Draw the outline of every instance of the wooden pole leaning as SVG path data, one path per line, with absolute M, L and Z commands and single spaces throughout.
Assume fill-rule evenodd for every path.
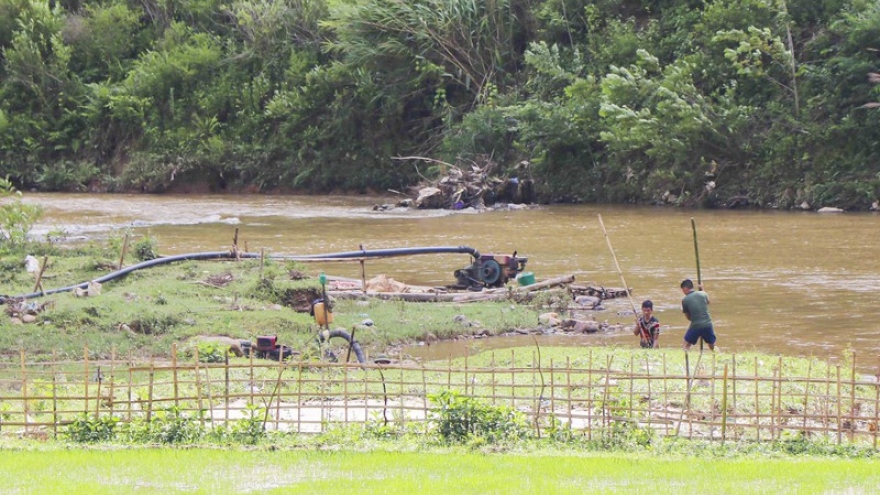
M 601 214 L 599 214 L 598 219 L 611 254 L 617 270 L 623 284 L 633 311 L 634 316 L 638 318 L 638 312 L 631 296 L 628 286 L 625 281 L 623 274 L 617 259 L 602 219 Z

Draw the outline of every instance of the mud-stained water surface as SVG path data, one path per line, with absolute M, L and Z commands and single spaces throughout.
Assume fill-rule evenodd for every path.
M 601 214 L 627 286 L 633 289 L 635 303 L 650 297 L 663 327 L 662 345 L 679 345 L 687 323 L 680 311 L 680 280 L 697 276 L 691 217 L 696 221 L 702 280 L 710 297 L 720 345 L 727 353 L 754 350 L 791 355 L 834 357 L 849 349 L 856 350 L 861 369 L 877 370 L 880 365 L 880 306 L 877 295 L 880 285 L 880 254 L 876 245 L 880 215 L 873 213 L 818 214 L 810 212 L 704 211 L 643 207 L 582 206 L 547 206 L 524 211 L 457 212 L 396 209 L 374 210 L 375 205 L 394 204 L 395 197 L 278 196 L 30 194 L 25 201 L 42 204 L 46 213 L 36 232 L 64 231 L 73 239 L 101 238 L 126 231 L 155 236 L 162 254 L 225 250 L 231 246 L 235 228 L 239 229 L 239 246 L 256 253 L 310 254 L 367 249 L 431 246 L 471 246 L 483 253 L 518 253 L 529 258 L 527 267 L 539 280 L 573 273 L 579 283 L 618 287 L 623 285 L 597 218 Z M 408 284 L 442 285 L 454 282 L 453 271 L 469 263 L 466 255 L 428 255 L 369 261 L 367 277 L 383 273 Z M 411 355 L 439 359 L 483 350 L 535 345 L 531 336 L 449 342 L 407 350 Z M 541 345 L 634 344 L 634 337 L 625 333 L 577 337 L 541 336 Z M 614 323 L 632 320 L 626 299 L 611 302 L 596 318 Z M 334 264 L 312 268 L 339 275 L 360 277 L 357 266 Z

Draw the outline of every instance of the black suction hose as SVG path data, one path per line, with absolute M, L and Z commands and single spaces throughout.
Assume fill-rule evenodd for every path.
M 316 255 L 271 255 L 270 259 L 292 260 L 303 259 L 317 259 L 376 258 L 424 254 L 453 253 L 466 253 L 477 259 L 481 256 L 476 249 L 467 246 L 447 247 L 425 247 L 351 251 Z M 103 283 L 126 275 L 134 271 L 180 261 L 236 258 L 259 259 L 262 254 L 241 252 L 236 255 L 229 251 L 192 253 L 163 257 L 142 262 L 108 274 L 93 280 L 91 282 Z M 79 284 L 40 292 L 35 292 L 14 296 L 0 295 L 0 304 L 4 304 L 10 300 L 20 300 L 34 298 L 52 294 L 71 291 L 78 288 L 87 290 L 89 282 L 84 282 Z

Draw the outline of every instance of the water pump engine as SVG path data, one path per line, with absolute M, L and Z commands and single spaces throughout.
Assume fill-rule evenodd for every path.
M 516 277 L 518 273 L 524 270 L 528 257 L 518 257 L 516 251 L 511 255 L 480 254 L 469 266 L 455 271 L 456 283 L 453 288 L 476 290 L 480 290 L 485 287 L 503 287 L 508 280 Z

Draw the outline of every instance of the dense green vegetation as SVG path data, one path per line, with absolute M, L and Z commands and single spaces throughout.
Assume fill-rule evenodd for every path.
M 738 0 L 734 1 L 546 0 L 411 0 L 153 1 L 107 0 L 0 0 L 0 177 L 7 175 L 21 189 L 167 192 L 194 180 L 214 190 L 362 191 L 401 188 L 436 170 L 401 156 L 424 156 L 451 162 L 494 162 L 496 174 L 533 177 L 542 200 L 723 205 L 870 207 L 880 194 L 880 111 L 874 108 L 880 89 L 870 81 L 880 65 L 880 6 L 868 0 Z

